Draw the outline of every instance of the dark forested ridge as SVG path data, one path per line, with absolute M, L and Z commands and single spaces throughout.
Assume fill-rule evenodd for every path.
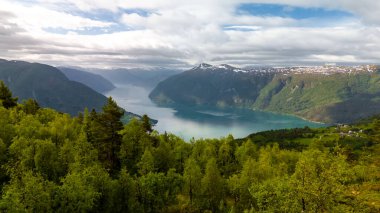
M 230 136 L 218 139 L 203 139 L 186 142 L 172 134 L 160 134 L 152 129 L 148 117 L 144 116 L 141 120 L 134 119 L 125 126 L 120 120 L 124 113 L 110 97 L 101 111 L 86 111 L 77 117 L 63 114 L 51 109 L 41 108 L 37 102 L 31 99 L 18 105 L 10 90 L 4 84 L 0 84 L 0 212 L 380 212 L 380 117 L 375 117 L 357 124 L 317 129 L 306 128 L 261 132 L 237 140 Z
M 41 106 L 55 109 L 61 112 L 65 112 L 74 115 L 82 111 L 86 107 L 90 109 L 94 108 L 98 110 L 106 103 L 107 99 L 105 96 L 97 92 L 85 85 L 81 83 L 69 80 L 61 71 L 54 67 L 47 65 L 35 63 L 31 63 L 20 61 L 14 61 L 0 60 L 0 80 L 3 80 L 7 86 L 11 89 L 14 95 L 18 97 L 20 101 L 31 98 L 36 99 Z
M 69 68 L 63 67 L 58 67 L 58 69 L 64 73 L 70 80 L 79 82 L 84 84 L 91 88 L 100 93 L 103 93 L 111 90 L 115 88 L 115 87 L 111 82 L 100 75 L 76 69 Z
M 315 73 L 309 72 L 303 73 L 291 72 L 283 73 L 279 72 L 253 71 L 240 70 L 227 65 L 215 66 L 201 64 L 201 65 L 183 73 L 173 76 L 162 82 L 151 92 L 150 98 L 160 104 L 167 104 L 174 103 L 188 105 L 202 105 L 243 107 L 260 110 L 297 115 L 309 120 L 330 123 L 349 123 L 380 113 L 380 74 L 378 70 L 373 72 L 355 72 Z
M 72 115 L 76 115 L 80 112 L 83 112 L 84 108 L 100 110 L 102 109 L 103 105 L 107 103 L 107 97 L 97 92 L 88 86 L 78 82 L 69 80 L 61 71 L 54 67 L 48 65 L 36 63 L 30 63 L 22 61 L 9 61 L 0 59 L 0 81 L 3 81 L 13 92 L 14 96 L 18 97 L 19 102 L 32 98 L 36 100 L 43 107 L 47 107 L 52 108 L 60 112 L 68 113 Z M 126 111 L 122 120 L 126 122 L 135 117 L 140 119 L 140 116 Z M 156 123 L 156 120 L 151 120 L 152 123 Z

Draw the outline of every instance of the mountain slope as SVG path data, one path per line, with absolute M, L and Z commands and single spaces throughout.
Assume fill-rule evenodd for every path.
M 357 72 L 347 73 L 343 72 L 321 73 L 307 72 L 303 73 L 291 72 L 278 72 L 271 70 L 262 70 L 256 71 L 242 70 L 226 65 L 214 66 L 202 64 L 197 67 L 161 82 L 150 94 L 150 98 L 157 103 L 162 104 L 178 103 L 189 105 L 203 105 L 245 107 L 255 109 L 297 115 L 315 121 L 320 121 L 329 123 L 340 122 L 351 122 L 380 112 L 380 74 L 376 72 Z
M 31 98 L 35 98 L 42 107 L 50 107 L 62 112 L 65 112 L 74 115 L 86 108 L 100 110 L 107 100 L 106 97 L 100 94 L 88 87 L 80 83 L 74 81 L 70 81 L 64 74 L 54 67 L 42 64 L 19 61 L 14 61 L 0 60 L 0 79 L 12 90 L 14 95 L 18 97 L 19 101 Z
M 271 75 L 264 75 L 260 73 L 245 73 L 239 70 L 235 70 L 231 67 L 227 65 L 223 65 L 213 68 L 206 64 L 201 64 L 201 65 L 189 71 L 173 76 L 158 84 L 156 88 L 151 93 L 149 97 L 158 103 L 169 104 L 174 102 L 189 105 L 206 105 L 227 106 L 231 105 L 238 106 L 251 106 L 259 95 L 260 90 L 272 80 L 273 76 Z
M 271 111 L 288 113 L 293 114 L 313 120 L 329 122 L 351 122 L 380 112 L 379 97 L 380 99 L 380 75 L 376 73 L 363 73 L 351 74 L 338 73 L 331 75 L 325 75 L 307 74 L 286 76 L 282 75 L 276 76 L 261 92 L 259 97 L 253 106 L 258 109 L 263 109 Z M 271 88 L 273 84 L 278 84 L 278 82 L 285 82 L 281 90 L 275 91 Z
M 91 88 L 100 93 L 103 93 L 111 90 L 115 88 L 115 87 L 111 82 L 100 75 L 88 72 L 75 69 L 63 67 L 58 67 L 58 69 L 64 73 L 70 80 L 79 82 Z

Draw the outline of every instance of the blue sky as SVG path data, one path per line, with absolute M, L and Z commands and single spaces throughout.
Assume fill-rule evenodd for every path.
M 177 67 L 190 67 L 202 61 L 215 64 L 226 63 L 241 66 L 259 64 L 271 65 L 304 64 L 318 64 L 326 62 L 349 63 L 378 63 L 380 59 L 380 18 L 377 14 L 380 9 L 380 1 L 366 0 L 337 0 L 333 1 L 315 0 L 196 0 L 189 1 L 179 0 L 123 0 L 117 1 L 99 0 L 0 0 L 0 20 L 3 27 L 0 30 L 1 41 L 0 46 L 0 58 L 19 59 L 47 63 L 54 65 L 66 65 L 96 67 L 150 67 L 154 66 Z
M 248 4 L 240 4 L 237 8 L 237 14 L 245 14 L 245 13 L 253 15 L 262 16 L 269 16 L 267 17 L 276 16 L 289 18 L 300 19 L 311 19 L 309 18 L 318 19 L 323 19 L 327 20 L 342 19 L 354 17 L 354 15 L 349 12 L 335 9 L 329 9 L 313 7 L 308 8 L 277 4 L 259 4 L 261 3 Z
M 350 19 L 356 19 L 355 15 L 347 11 L 335 9 L 329 9 L 317 7 L 299 7 L 280 4 L 246 3 L 236 5 L 235 10 L 235 14 L 238 16 L 243 15 L 263 17 L 277 17 L 293 19 L 302 21 L 303 20 L 312 20 L 305 25 L 300 22 L 299 25 L 305 27 L 333 26 L 333 23 Z M 95 27 L 72 31 L 80 34 L 89 35 L 127 31 L 133 30 L 133 29 L 119 22 L 123 14 L 137 14 L 143 17 L 147 17 L 156 12 L 153 10 L 145 10 L 141 8 L 121 9 L 115 11 L 111 11 L 103 9 L 99 9 L 90 11 L 84 11 L 77 9 L 70 8 L 69 10 L 65 10 L 63 11 L 73 15 L 89 18 L 100 21 L 112 22 L 114 25 L 107 27 Z M 68 33 L 70 29 L 58 28 L 44 28 L 48 32 L 62 34 Z M 224 30 L 250 31 L 248 28 L 228 28 L 232 25 L 222 25 L 228 27 Z

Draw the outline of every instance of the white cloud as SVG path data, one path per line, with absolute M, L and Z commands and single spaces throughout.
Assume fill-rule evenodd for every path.
M 90 19 L 72 15 L 67 13 L 54 11 L 40 6 L 35 6 L 35 5 L 27 7 L 13 2 L 0 0 L 2 7 L 0 10 L 7 11 L 13 14 L 13 17 L 9 18 L 8 21 L 12 22 L 27 30 L 31 31 L 40 30 L 46 28 L 58 28 L 74 30 L 80 30 L 85 28 L 98 27 L 110 27 L 113 23 L 106 22 L 93 20 Z
M 373 24 L 380 25 L 380 18 L 377 14 L 380 9 L 380 1 L 374 0 L 194 0 L 190 1 L 186 0 L 38 0 L 41 2 L 52 2 L 57 3 L 68 2 L 83 10 L 89 10 L 104 9 L 114 11 L 118 8 L 129 8 L 133 9 L 138 8 L 155 10 L 177 8 L 184 6 L 197 6 L 201 5 L 205 8 L 210 8 L 214 9 L 223 7 L 229 9 L 234 8 L 234 6 L 244 3 L 278 4 L 299 7 L 314 7 L 339 10 L 348 11 L 357 15 L 363 19 L 363 21 Z M 286 7 L 287 10 L 292 7 Z
M 313 63 L 322 61 L 375 63 L 380 61 L 380 31 L 378 27 L 380 20 L 376 12 L 380 7 L 378 1 L 328 0 L 266 0 L 194 0 L 190 1 L 178 0 L 40 0 L 38 5 L 34 4 L 26 6 L 20 2 L 0 0 L 2 6 L 0 14 L 0 45 L 1 57 L 36 61 L 59 65 L 77 65 L 97 67 L 174 66 L 188 66 L 199 62 L 228 63 L 244 65 L 251 64 Z M 324 26 L 304 27 L 315 24 L 315 20 L 300 20 L 271 16 L 255 16 L 251 14 L 236 14 L 236 8 L 241 3 L 266 3 L 283 4 L 289 7 L 317 7 L 343 10 L 356 14 L 357 18 L 338 20 Z M 70 10 L 90 13 L 105 10 L 111 11 L 120 22 L 115 23 L 69 14 Z M 130 27 L 130 31 L 112 32 L 105 32 L 95 35 L 82 35 L 77 31 L 89 28 L 105 28 L 124 24 Z M 46 28 L 60 28 L 65 29 L 69 32 L 64 35 L 45 32 Z M 143 15 L 134 9 L 141 9 L 149 13 Z M 119 14 L 127 9 L 128 13 Z

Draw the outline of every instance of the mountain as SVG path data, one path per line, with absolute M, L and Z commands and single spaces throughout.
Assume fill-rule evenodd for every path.
M 176 70 L 161 68 L 149 69 L 145 69 L 137 68 L 135 69 L 94 69 L 90 70 L 90 71 L 101 75 L 108 79 L 115 84 L 129 84 L 143 87 L 147 88 L 152 89 L 160 82 L 166 79 L 171 76 L 175 75 L 181 72 L 180 70 Z
M 64 73 L 68 78 L 69 80 L 76 81 L 88 86 L 89 87 L 100 93 L 104 93 L 111 90 L 115 88 L 115 87 L 110 81 L 106 79 L 102 76 L 97 74 L 95 74 L 88 72 L 70 68 L 62 67 L 58 67 L 58 69 Z
M 173 76 L 158 84 L 156 88 L 151 93 L 149 97 L 158 103 L 170 104 L 175 102 L 187 105 L 211 105 L 222 106 L 237 105 L 249 107 L 253 104 L 255 99 L 259 96 L 259 91 L 272 80 L 273 75 L 263 75 L 260 73 L 247 73 L 227 65 L 223 65 L 216 67 L 206 64 L 200 64 L 199 66 L 177 75 Z
M 35 99 L 43 107 L 47 107 L 55 109 L 59 111 L 75 115 L 82 111 L 86 108 L 93 109 L 100 111 L 107 101 L 107 97 L 95 91 L 89 87 L 79 82 L 69 80 L 61 71 L 54 67 L 48 65 L 36 63 L 30 63 L 22 61 L 11 61 L 0 59 L 0 78 L 11 90 L 14 96 L 18 97 L 19 101 L 31 98 Z M 134 117 L 141 118 L 140 116 L 126 111 L 123 121 L 126 122 Z M 156 120 L 151 120 L 152 123 L 156 123 Z
M 68 113 L 74 115 L 81 111 L 86 107 L 90 109 L 94 108 L 98 110 L 107 102 L 106 97 L 100 94 L 88 87 L 78 82 L 71 81 L 60 71 L 57 68 L 47 65 L 35 63 L 30 63 L 22 61 L 14 61 L 0 60 L 0 79 L 12 90 L 14 95 L 18 97 L 20 101 L 30 98 L 33 98 L 37 100 L 41 106 L 53 108 L 59 111 Z
M 373 67 L 321 67 L 289 68 L 269 68 L 241 69 L 226 65 L 213 66 L 206 64 L 201 64 L 188 71 L 173 76 L 162 82 L 151 92 L 150 98 L 157 103 L 166 105 L 173 103 L 188 105 L 201 105 L 243 107 L 281 113 L 291 114 L 315 121 L 330 123 L 346 123 L 380 113 L 380 73 Z

